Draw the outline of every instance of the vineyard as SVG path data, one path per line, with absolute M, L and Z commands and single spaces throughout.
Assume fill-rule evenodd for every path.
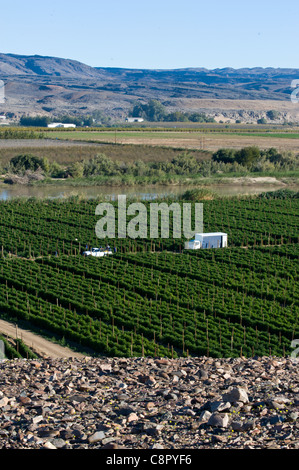
M 91 348 L 98 354 L 113 356 L 161 356 L 176 357 L 184 355 L 223 357 L 262 355 L 286 355 L 292 353 L 291 341 L 299 337 L 298 318 L 299 293 L 298 288 L 298 234 L 299 198 L 273 199 L 250 197 L 204 201 L 204 232 L 221 231 L 228 233 L 229 249 L 184 251 L 184 239 L 170 239 L 128 238 L 109 240 L 98 240 L 94 230 L 99 217 L 94 213 L 99 201 L 74 198 L 63 202 L 56 200 L 16 200 L 1 203 L 0 248 L 0 310 L 4 316 L 18 322 L 23 320 L 83 346 Z M 117 252 L 111 256 L 98 259 L 81 256 L 85 248 L 108 244 L 117 248 Z M 115 209 L 117 226 L 117 202 L 113 202 Z
M 0 340 L 2 343 L 4 347 L 5 354 L 5 358 L 11 359 L 20 358 L 33 359 L 38 358 L 38 355 L 31 350 L 22 340 L 23 339 L 17 339 L 13 340 L 1 335 L 0 336 Z

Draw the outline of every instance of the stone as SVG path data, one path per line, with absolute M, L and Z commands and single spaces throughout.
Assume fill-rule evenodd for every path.
M 231 403 L 241 402 L 244 403 L 248 403 L 249 401 L 247 393 L 245 389 L 241 387 L 233 387 L 231 390 L 224 394 L 222 396 L 223 401 L 227 401 Z
M 57 430 L 50 430 L 42 428 L 39 428 L 37 431 L 39 437 L 52 437 L 59 436 L 59 431 Z
M 289 413 L 286 417 L 286 421 L 293 422 L 291 421 L 296 421 L 298 419 L 299 413 L 296 411 Z
M 230 409 L 231 407 L 231 406 L 230 402 L 225 402 L 218 401 L 214 402 L 211 402 L 210 404 L 210 408 L 211 412 L 219 411 L 219 412 Z
M 104 445 L 103 445 L 102 449 L 121 449 L 122 447 L 117 444 L 118 443 L 113 442 L 109 442 Z
M 37 369 L 40 369 L 41 365 L 42 364 L 38 361 L 31 361 L 31 365 Z
M 231 427 L 234 431 L 238 431 L 237 432 L 242 430 L 242 422 L 240 421 L 232 421 L 231 426 Z
M 53 444 L 49 441 L 48 441 L 44 443 L 43 446 L 45 449 L 57 449 L 54 444 Z
M 99 365 L 99 370 L 103 373 L 111 373 L 112 369 L 112 365 L 109 363 L 104 363 L 104 362 Z
M 133 413 L 134 413 L 134 409 L 132 407 L 126 406 L 119 406 L 121 407 L 117 410 L 117 414 L 123 415 L 124 416 L 128 416 Z
M 118 439 L 114 436 L 115 437 L 108 437 L 103 439 L 102 442 L 103 445 L 106 445 L 110 443 L 114 443 L 115 439 L 116 440 Z
M 212 441 L 218 443 L 226 443 L 228 439 L 228 437 L 223 435 L 216 435 L 212 436 Z
M 139 420 L 138 419 L 138 417 L 136 413 L 132 412 L 133 413 L 130 413 L 127 419 L 128 423 L 135 421 Z
M 209 421 L 210 418 L 212 413 L 207 410 L 205 410 L 200 414 L 199 419 L 200 422 L 205 422 Z
M 66 446 L 66 442 L 62 439 L 60 438 L 56 438 L 58 439 L 54 439 L 51 441 L 54 446 L 58 449 L 63 448 Z
M 97 441 L 102 441 L 105 437 L 105 433 L 102 431 L 98 431 L 96 432 L 90 436 L 88 438 L 89 443 L 93 444 L 94 443 L 99 442 Z
M 43 415 L 39 415 L 32 418 L 32 423 L 35 425 L 39 423 L 44 419 Z
M 18 399 L 18 400 L 22 405 L 26 405 L 32 402 L 32 401 L 29 397 L 25 396 L 20 396 Z
M 158 443 L 156 443 L 150 448 L 155 449 L 165 449 L 165 448 L 162 444 Z
M 155 407 L 155 403 L 153 402 L 147 402 L 145 406 L 145 408 L 149 411 Z
M 9 400 L 7 397 L 3 396 L 4 397 L 0 399 L 0 407 L 4 407 L 8 404 Z
M 228 425 L 229 419 L 228 414 L 225 413 L 221 414 L 223 413 L 214 412 L 216 413 L 212 413 L 207 423 L 208 425 L 216 427 L 221 427 L 226 428 Z
M 256 425 L 256 421 L 255 419 L 251 419 L 243 423 L 242 427 L 242 431 L 246 431 L 254 429 Z
M 201 380 L 202 379 L 206 379 L 208 378 L 208 374 L 206 370 L 204 369 L 200 369 L 198 372 L 198 374 Z

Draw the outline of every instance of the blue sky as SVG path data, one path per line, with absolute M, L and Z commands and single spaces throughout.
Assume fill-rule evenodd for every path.
M 152 0 L 148 2 L 133 0 L 119 0 L 101 1 L 53 0 L 48 2 L 17 0 L 0 5 L 0 52 L 27 55 L 46 55 L 78 60 L 92 66 L 161 69 L 167 69 L 191 67 L 221 68 L 226 67 L 286 67 L 299 68 L 299 2 L 292 0 L 282 2 L 275 0 L 222 1 L 214 0 Z

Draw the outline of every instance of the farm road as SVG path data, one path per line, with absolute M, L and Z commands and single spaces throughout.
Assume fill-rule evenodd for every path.
M 39 355 L 55 358 L 84 357 L 84 354 L 77 353 L 66 347 L 61 346 L 45 339 L 36 334 L 24 329 L 17 327 L 17 337 L 23 340 L 24 343 L 29 347 L 34 349 Z M 0 320 L 0 334 L 7 335 L 12 338 L 16 339 L 16 326 L 13 324 L 3 320 Z

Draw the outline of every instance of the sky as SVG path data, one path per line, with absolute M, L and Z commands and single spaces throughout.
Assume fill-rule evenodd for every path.
M 52 56 L 73 59 L 95 67 L 109 67 L 155 69 L 174 69 L 192 67 L 204 67 L 210 69 L 229 67 L 237 68 L 248 67 L 264 67 L 299 68 L 299 0 L 290 0 L 283 2 L 276 0 L 237 0 L 207 0 L 151 0 L 147 2 L 134 0 L 91 0 L 87 2 L 75 0 L 51 0 L 45 3 L 38 0 L 15 0 L 11 2 L 0 1 L 0 52 L 24 55 L 35 55 Z

